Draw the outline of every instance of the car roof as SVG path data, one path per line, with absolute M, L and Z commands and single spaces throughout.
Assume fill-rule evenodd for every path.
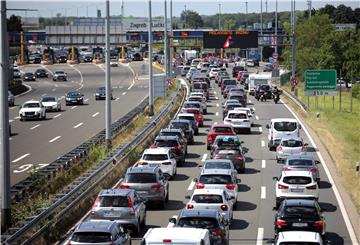
M 181 116 L 185 116 L 194 117 L 194 114 L 192 113 L 180 113 L 179 112 L 178 117 Z
M 310 171 L 306 171 L 302 170 L 298 171 L 299 170 L 296 170 L 292 171 L 282 171 L 282 176 L 285 177 L 297 176 L 312 177 L 312 172 Z
M 204 238 L 205 234 L 209 234 L 207 229 L 192 228 L 177 227 L 173 227 L 171 228 L 152 228 L 148 230 L 144 237 L 146 241 L 154 243 L 158 243 L 162 244 L 164 239 L 167 239 L 176 241 L 176 243 L 187 244 L 194 244 L 194 241 L 198 241 Z M 183 235 L 186 234 L 185 236 Z
M 297 241 L 306 242 L 322 242 L 320 234 L 316 232 L 304 231 L 283 231 L 285 232 L 280 232 L 278 235 L 278 241 L 280 242 L 284 242 L 289 241 L 289 242 L 293 241 L 293 242 Z
M 128 168 L 127 173 L 156 173 L 158 169 L 158 167 L 150 167 L 147 166 L 143 167 L 132 167 Z
M 111 232 L 112 226 L 117 223 L 115 221 L 103 220 L 86 220 L 88 221 L 84 221 L 81 223 L 79 225 L 76 229 L 75 232 Z
M 214 209 L 183 209 L 180 213 L 179 217 L 177 218 L 194 217 L 212 217 L 216 218 L 218 216 L 219 212 L 218 210 Z
M 205 159 L 204 165 L 208 163 L 213 163 L 220 162 L 224 163 L 222 162 L 227 162 L 231 164 L 232 162 L 231 160 L 227 159 L 207 159 L 206 161 Z
M 159 136 L 158 136 L 155 138 L 155 142 L 157 140 L 177 140 L 178 138 L 178 136 L 177 135 L 173 135 L 167 136 L 169 135 L 163 136 L 165 135 L 161 135 Z
M 232 175 L 232 170 L 228 169 L 202 169 L 200 176 L 201 175 L 212 175 L 216 174 L 221 175 Z
M 121 189 L 115 188 L 117 189 L 104 189 L 100 191 L 99 196 L 115 196 L 113 195 L 120 196 L 127 196 L 133 192 L 135 191 L 131 189 Z
M 164 128 L 159 131 L 161 132 L 172 132 L 180 133 L 184 132 L 180 129 L 176 128 Z
M 272 120 L 271 118 L 271 122 L 299 122 L 294 118 L 273 118 Z
M 169 148 L 157 147 L 159 148 L 153 148 L 145 149 L 143 153 L 144 154 L 168 154 L 170 150 Z
M 316 201 L 313 199 L 285 199 L 285 205 L 292 206 L 307 206 L 311 207 L 315 205 Z
M 314 160 L 314 157 L 310 155 L 306 155 L 294 154 L 295 155 L 291 155 L 287 157 L 287 160 L 291 160 L 302 159 L 310 160 Z
M 247 116 L 247 112 L 244 110 L 230 110 L 229 109 L 228 114 L 232 113 L 237 114 L 246 114 Z
M 32 100 L 24 102 L 24 104 L 33 103 L 40 103 L 40 101 Z
M 231 125 L 225 124 L 221 124 L 217 123 L 219 124 L 214 124 L 213 123 L 212 128 L 220 127 L 224 127 L 231 128 Z

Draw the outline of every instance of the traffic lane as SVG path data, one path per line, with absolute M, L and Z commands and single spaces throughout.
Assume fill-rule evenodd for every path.
M 331 186 L 323 168 L 323 163 L 318 166 L 320 170 L 320 176 L 321 180 L 319 184 L 319 204 L 325 211 L 327 238 L 334 244 L 350 244 L 351 242 L 349 234 L 346 227 L 345 222 L 339 208 L 338 209 L 339 204 L 338 204 Z M 269 122 L 271 118 L 293 118 L 293 116 L 284 105 L 280 104 L 275 105 L 273 101 L 271 100 L 266 102 L 259 102 L 255 101 L 257 112 L 264 126 Z M 283 164 L 276 164 L 276 156 L 275 152 L 270 152 L 267 147 L 267 136 L 268 130 L 264 130 L 264 134 L 266 145 L 264 148 L 265 159 L 271 164 L 267 170 L 268 174 L 266 180 L 268 195 L 273 206 L 275 206 L 275 181 L 271 180 L 273 176 L 279 176 Z M 273 211 L 271 216 L 268 208 L 269 212 L 264 213 L 267 215 L 263 216 L 264 226 L 270 228 L 270 231 L 265 227 L 265 234 L 271 234 L 273 231 L 273 223 L 275 211 Z M 308 138 L 302 129 L 301 131 L 301 136 L 304 140 L 304 142 L 309 143 L 308 153 L 318 159 L 316 152 L 317 150 L 312 147 Z

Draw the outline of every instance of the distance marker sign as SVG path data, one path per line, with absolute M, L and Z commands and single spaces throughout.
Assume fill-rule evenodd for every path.
M 212 48 L 216 49 L 227 48 L 238 48 L 242 49 L 253 48 L 258 48 L 258 31 L 209 31 L 203 33 L 203 48 Z
M 336 88 L 337 84 L 336 79 L 337 81 L 337 75 L 336 70 L 306 70 L 304 75 L 305 79 L 305 86 L 304 88 L 306 97 L 307 96 L 335 96 L 337 93 Z

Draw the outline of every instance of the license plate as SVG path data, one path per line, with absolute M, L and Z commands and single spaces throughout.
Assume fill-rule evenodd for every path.
M 137 191 L 138 194 L 147 194 L 149 192 L 145 191 Z
M 104 215 L 104 217 L 112 217 L 117 216 L 116 213 L 112 212 L 105 212 Z
M 149 164 L 150 167 L 158 167 L 160 165 L 158 164 Z
M 293 223 L 292 226 L 297 227 L 306 227 L 309 225 L 306 223 Z
M 304 191 L 304 189 L 291 189 L 291 192 L 294 192 L 299 193 Z
M 241 123 L 243 122 L 234 122 L 234 124 L 239 125 L 243 124 Z

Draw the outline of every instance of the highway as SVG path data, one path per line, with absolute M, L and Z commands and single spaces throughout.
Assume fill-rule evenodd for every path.
M 96 87 L 103 85 L 105 79 L 104 64 L 80 64 L 76 65 L 58 64 L 45 66 L 39 65 L 30 65 L 19 67 L 24 72 L 33 72 L 38 68 L 46 68 L 49 72 L 49 78 L 39 78 L 34 82 L 25 82 L 32 87 L 31 91 L 16 98 L 16 105 L 10 108 L 9 116 L 12 129 L 12 134 L 10 139 L 11 185 L 15 184 L 26 177 L 30 169 L 44 167 L 64 154 L 68 152 L 105 128 L 105 101 L 95 101 L 95 91 Z M 119 119 L 144 99 L 148 93 L 148 79 L 144 76 L 147 72 L 147 65 L 142 62 L 134 62 L 130 64 L 123 64 L 116 67 L 111 67 L 111 76 L 113 93 L 112 110 L 112 121 Z M 61 99 L 62 112 L 48 112 L 46 121 L 20 121 L 18 116 L 19 106 L 29 100 L 39 100 L 46 95 L 54 95 Z M 85 104 L 80 106 L 65 106 L 64 95 L 71 90 L 78 90 L 85 95 Z M 68 75 L 68 82 L 52 81 L 52 73 L 57 70 L 64 70 Z M 135 79 L 135 74 L 140 78 Z
M 274 228 L 273 224 L 275 212 L 273 208 L 275 204 L 275 183 L 272 178 L 280 173 L 281 164 L 277 164 L 275 158 L 275 152 L 270 152 L 267 147 L 267 130 L 265 126 L 271 118 L 288 117 L 294 117 L 284 104 L 276 104 L 272 101 L 262 102 L 256 101 L 253 96 L 249 96 L 248 106 L 255 109 L 255 125 L 252 129 L 251 135 L 239 135 L 240 140 L 246 142 L 242 145 L 248 149 L 246 156 L 246 173 L 237 175 L 240 180 L 238 202 L 230 230 L 230 244 L 254 244 L 258 245 L 269 244 L 274 235 Z M 191 180 L 199 175 L 202 162 L 209 157 L 209 153 L 206 149 L 206 131 L 214 123 L 222 123 L 222 113 L 221 104 L 223 100 L 220 90 L 216 84 L 212 82 L 213 90 L 212 98 L 208 103 L 208 114 L 204 116 L 206 125 L 200 129 L 200 135 L 195 137 L 195 144 L 188 147 L 188 153 L 186 164 L 177 170 L 178 174 L 174 180 L 170 182 L 170 200 L 165 209 L 161 210 L 150 208 L 147 213 L 147 228 L 160 227 L 166 227 L 170 218 L 184 208 L 188 200 L 186 196 L 191 195 L 194 185 Z M 319 164 L 321 181 L 319 185 L 320 191 L 319 203 L 325 210 L 327 237 L 331 245 L 352 244 L 350 235 L 347 229 L 346 222 L 340 210 L 340 205 L 336 198 L 332 187 L 321 163 Z M 311 142 L 302 129 L 301 135 L 306 143 L 309 143 L 308 154 L 316 156 L 317 149 L 311 146 Z M 133 244 L 140 244 L 141 238 L 133 238 Z

